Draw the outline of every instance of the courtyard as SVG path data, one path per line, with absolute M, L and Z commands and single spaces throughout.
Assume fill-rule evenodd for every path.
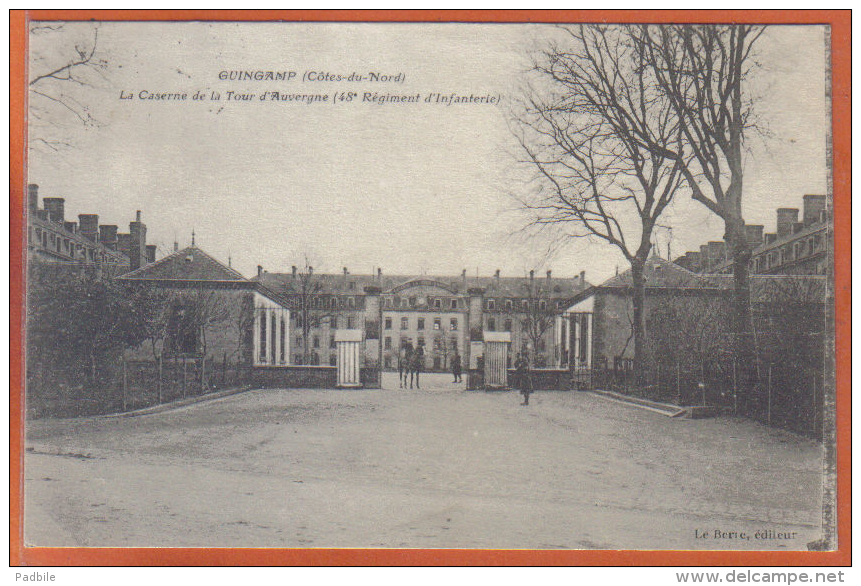
M 317 547 L 568 549 L 746 549 L 801 550 L 820 537 L 822 452 L 820 444 L 740 418 L 674 419 L 586 392 L 537 392 L 525 408 L 515 392 L 467 392 L 447 375 L 426 374 L 420 390 L 398 389 L 396 374 L 384 377 L 384 390 L 253 390 L 147 415 L 28 421 L 25 458 L 25 544 L 34 546 Z

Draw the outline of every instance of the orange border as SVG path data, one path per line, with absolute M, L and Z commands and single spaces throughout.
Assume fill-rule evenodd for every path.
M 851 336 L 851 10 L 826 10 L 808 11 L 680 10 L 482 11 L 449 10 L 393 11 L 355 10 L 259 11 L 237 10 L 85 10 L 12 10 L 10 16 L 10 566 L 153 565 L 330 565 L 334 566 L 441 565 L 473 566 L 522 565 L 590 565 L 733 566 L 776 565 L 851 566 Z M 75 548 L 25 548 L 22 541 L 23 347 L 23 313 L 24 269 L 23 254 L 24 196 L 26 185 L 26 63 L 27 23 L 31 20 L 91 20 L 115 21 L 181 21 L 188 20 L 243 21 L 504 22 L 748 22 L 775 24 L 829 24 L 832 28 L 832 102 L 837 380 L 838 551 L 832 552 L 619 551 L 443 550 L 309 549 Z

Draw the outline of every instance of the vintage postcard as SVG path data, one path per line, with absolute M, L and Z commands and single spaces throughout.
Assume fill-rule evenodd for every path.
M 560 552 L 557 563 L 587 562 L 589 553 L 620 551 L 731 552 L 839 552 L 837 468 L 838 412 L 835 271 L 847 278 L 835 241 L 835 218 L 848 209 L 848 190 L 835 188 L 832 21 L 752 22 L 754 15 L 706 24 L 683 18 L 523 18 L 368 21 L 362 18 L 240 18 L 78 18 L 69 13 L 23 18 L 26 167 L 11 197 L 20 210 L 24 315 L 20 535 L 22 548 L 263 548 L 292 551 L 347 550 L 447 550 Z

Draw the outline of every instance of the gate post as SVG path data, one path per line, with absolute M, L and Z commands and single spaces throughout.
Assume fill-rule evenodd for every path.
M 508 388 L 507 373 L 507 359 L 509 346 L 511 342 L 511 334 L 508 332 L 484 332 L 483 336 L 484 340 L 485 354 L 484 364 L 485 376 L 485 388 L 502 389 Z
M 337 388 L 357 388 L 361 387 L 360 371 L 362 335 L 362 330 L 352 329 L 340 329 L 335 331 L 335 340 L 337 347 Z

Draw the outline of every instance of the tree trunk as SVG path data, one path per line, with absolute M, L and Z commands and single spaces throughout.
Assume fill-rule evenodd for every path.
M 733 343 L 732 350 L 738 364 L 750 366 L 754 364 L 755 357 L 755 346 L 753 336 L 753 327 L 750 294 L 750 272 L 749 265 L 752 255 L 752 251 L 745 234 L 745 225 L 743 219 L 739 218 L 732 221 L 727 221 L 725 239 L 732 255 L 734 284 L 733 289 L 732 325 Z M 750 389 L 755 382 L 755 374 L 751 376 L 741 376 L 739 380 L 739 388 L 744 401 L 748 398 Z M 744 370 L 751 373 L 756 371 L 749 368 Z
M 637 387 L 643 387 L 646 382 L 646 359 L 645 336 L 645 277 L 644 273 L 645 261 L 633 260 L 631 264 L 633 291 L 633 320 L 634 358 L 634 368 Z

